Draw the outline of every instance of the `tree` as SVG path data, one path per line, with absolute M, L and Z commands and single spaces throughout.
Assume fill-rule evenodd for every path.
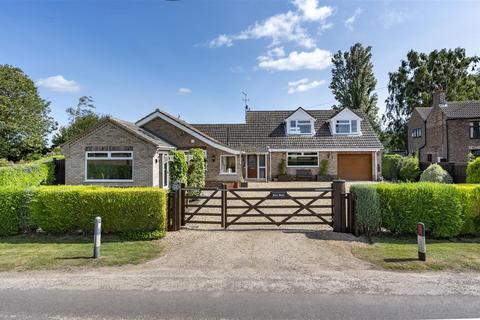
M 75 107 L 66 108 L 66 111 L 69 117 L 69 124 L 65 126 L 60 127 L 59 131 L 52 137 L 52 146 L 59 146 L 73 137 L 78 135 L 95 125 L 107 117 L 107 116 L 98 114 L 93 111 L 95 108 L 92 97 L 88 96 L 81 96 L 78 103 Z
M 48 134 L 56 128 L 56 123 L 50 115 L 50 102 L 43 100 L 39 95 L 38 91 L 33 82 L 21 69 L 8 65 L 0 65 L 0 158 L 5 158 L 9 160 L 17 161 L 33 154 L 42 152 L 46 150 L 46 139 Z
M 353 109 L 359 109 L 366 113 L 371 124 L 377 132 L 380 130 L 378 115 L 377 96 L 374 92 L 377 82 L 374 75 L 372 61 L 371 46 L 364 48 L 361 43 L 357 43 L 347 52 L 338 51 L 333 57 L 332 61 L 334 65 L 332 71 L 332 79 L 329 86 L 340 106 L 334 106 L 334 108 L 342 108 L 347 107 Z
M 388 88 L 389 96 L 386 100 L 386 112 L 382 119 L 387 128 L 383 136 L 384 143 L 389 150 L 406 150 L 407 138 L 407 132 L 406 125 L 415 107 L 429 107 L 432 103 L 432 92 L 438 89 L 445 89 L 449 101 L 475 100 L 480 98 L 480 73 L 475 74 L 479 60 L 477 56 L 467 57 L 464 48 L 457 48 L 453 50 L 449 49 L 436 50 L 429 53 L 421 53 L 411 50 L 407 55 L 407 59 L 402 61 L 397 71 L 389 73 L 389 83 Z

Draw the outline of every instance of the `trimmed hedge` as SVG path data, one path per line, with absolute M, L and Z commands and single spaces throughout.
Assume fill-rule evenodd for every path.
M 153 188 L 119 188 L 72 186 L 53 186 L 51 187 L 42 187 L 35 189 L 31 207 L 32 223 L 37 227 L 49 233 L 71 233 L 79 231 L 92 232 L 94 218 L 98 216 L 102 217 L 102 233 L 122 233 L 142 231 L 166 230 L 166 194 L 163 189 Z
M 0 167 L 0 187 L 32 187 L 42 185 L 50 185 L 54 183 L 55 179 L 54 165 L 53 158 L 47 158 L 24 164 L 16 164 L 4 167 Z
M 0 236 L 14 235 L 20 232 L 20 231 L 28 229 L 29 221 L 29 208 L 31 197 L 31 190 L 15 188 L 0 188 Z
M 379 184 L 353 185 L 350 190 L 356 196 L 357 220 L 360 232 L 368 233 L 364 230 L 374 230 L 378 228 L 376 215 L 380 212 L 381 227 L 395 233 L 414 233 L 416 222 L 424 222 L 427 232 L 434 237 L 452 237 L 463 234 L 480 235 L 480 186 L 437 184 L 439 183 L 403 183 L 397 184 L 381 183 Z M 372 200 L 372 192 L 378 196 L 378 202 Z M 371 193 L 368 197 L 364 195 Z

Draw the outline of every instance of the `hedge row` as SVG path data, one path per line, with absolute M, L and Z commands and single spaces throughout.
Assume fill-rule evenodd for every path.
M 50 185 L 54 183 L 55 179 L 54 165 L 53 158 L 47 158 L 24 164 L 16 164 L 4 167 L 0 167 L 0 187 L 29 187 L 43 185 Z
M 403 156 L 396 154 L 390 154 L 382 156 L 382 174 L 383 178 L 389 181 L 407 181 L 412 182 L 417 180 L 421 172 L 419 163 L 418 158 L 411 156 Z
M 357 226 L 360 232 L 368 234 L 378 231 L 382 227 L 394 233 L 414 233 L 417 221 L 425 223 L 427 232 L 434 237 L 452 237 L 465 234 L 480 235 L 480 186 L 470 185 L 452 185 L 433 183 L 403 183 L 397 184 L 382 183 L 378 184 L 353 185 L 350 190 L 355 194 L 356 202 L 356 212 Z
M 49 233 L 60 234 L 82 232 L 92 232 L 94 218 L 98 216 L 102 217 L 102 233 L 126 233 L 130 237 L 146 237 L 145 232 L 149 235 L 160 235 L 166 230 L 166 194 L 163 189 L 153 188 L 118 188 L 75 186 L 46 186 L 28 189 L 6 188 L 0 189 L 0 235 L 12 235 L 26 229 L 40 229 Z

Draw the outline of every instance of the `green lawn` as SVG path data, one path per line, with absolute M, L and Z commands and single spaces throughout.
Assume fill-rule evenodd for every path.
M 417 247 L 416 238 L 406 238 L 373 238 L 373 244 L 365 247 L 358 247 L 353 250 L 354 255 L 360 258 L 368 261 L 381 268 L 393 270 L 417 270 L 415 271 L 430 270 L 434 271 L 441 270 L 472 271 L 480 271 L 480 238 L 471 239 L 441 240 L 427 240 L 427 262 L 417 261 Z
M 22 235 L 7 237 L 0 238 L 0 271 L 17 271 L 47 269 L 68 269 L 76 267 L 84 267 L 88 268 L 104 266 L 118 266 L 128 264 L 138 264 L 157 257 L 161 252 L 161 247 L 158 241 L 123 241 L 116 237 L 102 237 L 101 253 L 101 257 L 97 259 L 92 259 L 93 248 L 92 237 L 70 236 Z

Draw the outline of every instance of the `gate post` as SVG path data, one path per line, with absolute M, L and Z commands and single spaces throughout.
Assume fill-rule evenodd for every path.
M 185 226 L 185 207 L 186 203 L 185 190 L 186 185 L 183 183 L 181 184 L 180 195 L 180 224 L 181 226 Z
M 345 232 L 346 228 L 346 224 L 345 205 L 344 206 L 345 200 L 343 195 L 345 192 L 345 180 L 333 180 L 332 183 L 332 194 L 333 216 L 333 232 Z
M 222 184 L 221 197 L 221 227 L 225 229 L 227 228 L 227 186 L 226 184 Z

